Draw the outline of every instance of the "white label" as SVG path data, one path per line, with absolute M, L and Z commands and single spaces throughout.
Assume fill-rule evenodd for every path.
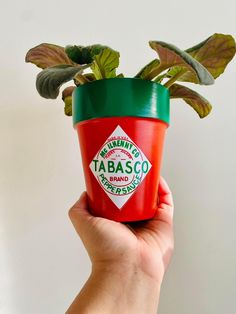
M 137 189 L 151 168 L 152 166 L 142 151 L 129 137 L 119 125 L 118 125 L 112 134 L 108 138 L 94 157 L 90 164 L 90 168 L 98 182 L 108 196 L 120 210 Z

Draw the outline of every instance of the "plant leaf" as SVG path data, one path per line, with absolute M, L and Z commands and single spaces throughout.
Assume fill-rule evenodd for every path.
M 87 64 L 92 62 L 94 58 L 94 56 L 98 54 L 103 50 L 106 48 L 110 48 L 109 47 L 98 44 L 94 44 L 94 45 L 87 46 L 73 45 L 69 45 L 65 47 L 65 51 L 69 58 L 73 61 L 78 64 Z
M 77 73 L 76 74 L 73 79 L 74 79 L 74 82 L 76 86 L 79 86 L 87 83 L 90 81 L 84 76 L 86 75 L 84 75 L 79 72 Z
M 86 76 L 84 77 L 90 81 L 92 81 L 96 80 L 96 79 L 93 73 L 87 73 L 83 75 Z
M 66 98 L 65 98 L 64 102 L 65 106 L 64 107 L 64 111 L 65 115 L 70 116 L 72 116 L 72 97 L 70 96 Z
M 37 76 L 36 83 L 36 87 L 40 95 L 45 98 L 56 99 L 59 93 L 59 89 L 62 84 L 71 80 L 72 80 L 76 73 L 77 73 L 81 71 L 86 67 L 84 66 L 78 66 L 61 65 L 57 66 L 51 67 L 45 69 L 38 74 Z
M 94 75 L 93 73 L 89 73 L 81 74 L 79 71 L 74 77 L 74 82 L 76 86 L 79 86 L 92 81 L 96 80 Z
M 119 65 L 119 56 L 120 56 L 119 52 L 115 51 L 110 48 L 106 48 L 99 54 L 94 56 L 94 60 L 91 66 L 91 68 L 97 80 L 107 78 L 112 78 L 116 77 L 116 69 Z
M 159 66 L 160 62 L 158 59 L 154 59 L 141 69 L 134 77 L 137 78 L 144 79 L 152 70 L 157 68 Z
M 198 48 L 194 47 L 186 50 L 189 54 L 193 55 L 199 62 L 205 66 L 212 75 L 215 78 L 219 77 L 224 71 L 227 65 L 233 58 L 236 52 L 236 46 L 234 38 L 230 35 L 220 34 L 216 33 L 210 37 L 204 42 L 203 42 L 202 46 Z
M 67 56 L 63 47 L 57 45 L 45 43 L 43 43 L 29 50 L 26 55 L 25 60 L 26 62 L 30 62 L 43 69 L 45 68 L 63 64 L 73 65 L 73 63 Z
M 72 94 L 75 88 L 75 86 L 70 86 L 68 87 L 67 87 L 63 90 L 62 95 L 62 100 L 63 100 L 65 105 L 64 107 L 64 111 L 65 115 L 70 116 L 72 116 Z
M 187 49 L 186 52 L 188 53 L 203 65 L 212 75 L 215 79 L 221 75 L 224 71 L 229 62 L 233 59 L 236 51 L 236 47 L 234 38 L 230 35 L 221 34 L 215 33 L 213 35 L 194 47 Z M 178 80 L 188 82 L 195 82 L 193 74 L 188 72 L 181 76 Z M 179 68 L 173 68 L 168 72 L 168 76 L 174 76 L 179 70 Z
M 201 42 L 197 44 L 192 47 L 185 50 L 185 52 L 186 52 L 191 55 L 191 56 L 195 58 L 195 56 L 201 47 L 203 47 L 211 37 L 211 36 L 209 37 L 205 40 L 204 40 Z
M 77 86 L 69 86 L 65 88 L 62 93 L 62 99 L 64 102 L 65 98 L 70 97 L 71 97 L 73 92 L 76 87 Z
M 173 84 L 169 89 L 170 94 L 170 98 L 181 98 L 195 110 L 198 114 L 200 118 L 203 118 L 207 116 L 211 111 L 212 107 L 208 100 L 196 92 L 189 88 L 181 85 L 179 84 Z
M 124 74 L 122 73 L 120 73 L 120 74 L 115 77 L 117 78 L 124 78 Z
M 183 70 L 183 68 L 192 73 L 194 77 L 196 83 L 203 85 L 210 85 L 214 83 L 214 79 L 212 76 L 203 65 L 194 59 L 194 58 L 184 51 L 173 45 L 164 42 L 158 41 L 150 41 L 149 43 L 152 49 L 154 49 L 158 54 L 160 58 L 159 71 L 158 68 L 151 71 L 148 76 L 152 78 L 156 74 L 160 74 L 164 70 L 177 66 Z
M 166 73 L 162 74 L 161 74 L 154 79 L 154 82 L 161 84 L 162 80 L 166 77 Z
M 82 58 L 82 52 L 83 46 L 71 45 L 67 45 L 65 48 L 65 52 L 70 59 L 74 62 L 78 64 L 82 64 L 86 63 L 81 60 Z

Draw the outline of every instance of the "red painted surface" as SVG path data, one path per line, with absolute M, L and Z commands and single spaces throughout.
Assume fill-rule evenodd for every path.
M 107 218 L 115 221 L 126 222 L 150 219 L 155 215 L 157 207 L 159 178 L 165 132 L 168 124 L 160 120 L 151 118 L 127 117 L 113 117 L 111 118 L 98 118 L 85 121 L 78 123 L 75 127 L 78 133 L 83 165 L 85 180 L 89 203 L 90 210 L 93 215 Z M 109 198 L 94 176 L 89 166 L 94 157 L 98 152 L 101 147 L 118 125 L 123 129 L 136 145 L 140 148 L 152 165 L 150 170 L 144 179 L 130 198 L 122 208 L 118 209 L 114 203 Z

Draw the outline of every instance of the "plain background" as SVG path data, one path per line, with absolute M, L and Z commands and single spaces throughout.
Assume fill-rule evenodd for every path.
M 39 70 L 35 65 L 23 63 L 28 49 L 43 42 L 55 43 L 60 45 L 75 44 L 87 45 L 97 43 L 108 45 L 121 52 L 120 71 L 131 77 L 145 64 L 155 57 L 155 53 L 148 45 L 148 40 L 160 40 L 171 42 L 184 49 L 194 45 L 216 32 L 236 35 L 235 12 L 234 1 L 145 1 L 59 1 L 1 1 L 0 20 L 1 43 L 0 56 L 1 63 L 0 72 L 1 81 L 0 106 L 0 301 L 0 314 L 53 314 L 64 313 L 90 273 L 90 263 L 87 255 L 69 220 L 67 212 L 85 188 L 77 136 L 72 127 L 71 118 L 64 116 L 62 99 L 47 100 L 40 97 L 35 88 L 35 78 Z M 236 124 L 235 87 L 236 75 L 236 59 L 228 67 L 225 74 L 218 78 L 214 86 L 195 88 L 213 103 L 213 111 L 209 117 L 200 120 L 195 112 L 182 101 L 173 101 L 171 105 L 171 122 L 166 139 L 162 172 L 173 192 L 175 204 L 175 252 L 161 291 L 159 314 L 235 314 L 236 267 L 236 210 L 235 199 L 236 151 L 235 146 Z

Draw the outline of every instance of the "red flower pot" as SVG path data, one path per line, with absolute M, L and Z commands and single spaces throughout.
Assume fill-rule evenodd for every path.
M 157 206 L 158 188 L 163 147 L 165 132 L 169 122 L 169 96 L 168 89 L 157 83 L 133 78 L 117 78 L 94 81 L 76 88 L 73 94 L 73 123 L 78 133 L 89 205 L 92 214 L 114 220 L 126 222 L 150 219 L 155 215 Z

